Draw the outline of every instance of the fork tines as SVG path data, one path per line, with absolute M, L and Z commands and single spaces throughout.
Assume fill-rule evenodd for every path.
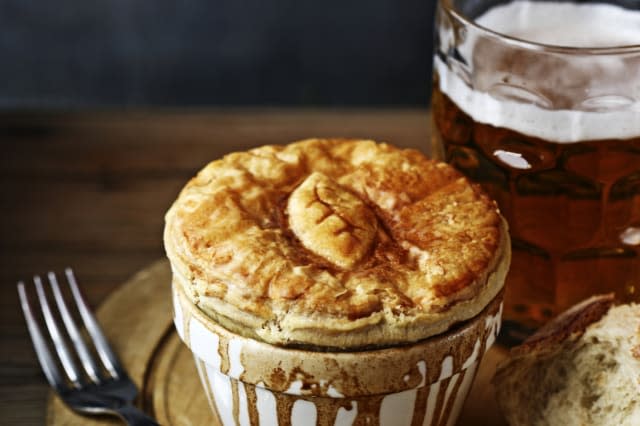
M 91 339 L 100 360 L 103 368 L 99 366 L 82 336 L 68 308 L 63 296 L 55 274 L 51 271 L 47 274 L 51 289 L 64 327 L 60 326 L 54 317 L 41 278 L 36 275 L 34 281 L 37 297 L 42 311 L 42 315 L 60 363 L 66 375 L 66 379 L 61 373 L 38 323 L 28 299 L 24 282 L 18 282 L 18 291 L 22 307 L 29 331 L 39 362 L 50 385 L 60 392 L 65 390 L 69 381 L 74 388 L 85 386 L 88 381 L 99 384 L 104 380 L 103 367 L 113 379 L 124 375 L 121 365 L 108 343 L 99 325 L 80 292 L 72 270 L 67 267 L 65 274 L 74 300 L 83 323 Z M 63 327 L 75 350 L 75 354 L 82 365 L 82 370 L 78 367 L 76 359 L 70 350 L 61 331 Z

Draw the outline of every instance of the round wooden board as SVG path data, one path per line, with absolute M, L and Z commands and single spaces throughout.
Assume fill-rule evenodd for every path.
M 97 311 L 98 318 L 108 338 L 135 382 L 141 390 L 138 405 L 157 419 L 160 424 L 175 426 L 197 426 L 213 424 L 213 419 L 190 352 L 182 343 L 173 328 L 170 286 L 170 270 L 167 262 L 162 260 L 141 271 L 110 295 Z M 462 425 L 497 426 L 506 424 L 500 415 L 493 397 L 493 390 L 489 382 L 497 364 L 504 356 L 505 350 L 495 346 L 487 354 L 479 370 L 477 378 L 458 424 Z M 51 392 L 47 409 L 47 424 L 51 426 L 66 426 L 123 424 L 116 419 L 107 417 L 83 417 L 70 410 Z

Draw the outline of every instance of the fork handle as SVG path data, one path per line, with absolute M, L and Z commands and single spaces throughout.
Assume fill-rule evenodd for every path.
M 118 415 L 124 420 L 126 421 L 129 426 L 159 426 L 159 424 L 152 418 L 147 415 L 142 411 L 132 405 L 127 405 L 120 407 L 116 410 Z

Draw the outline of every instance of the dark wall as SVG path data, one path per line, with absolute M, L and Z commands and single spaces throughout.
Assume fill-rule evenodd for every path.
M 429 97 L 433 11 L 435 0 L 330 0 L 326 1 L 282 0 L 193 0 L 171 2 L 163 0 L 58 0 L 52 1 L 0 0 L 0 108 L 159 105 L 165 106 L 204 105 L 426 105 Z

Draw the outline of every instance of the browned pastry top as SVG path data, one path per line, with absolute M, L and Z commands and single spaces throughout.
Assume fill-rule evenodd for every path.
M 450 166 L 427 159 L 421 153 L 371 141 L 311 139 L 283 146 L 268 146 L 229 155 L 211 163 L 187 184 L 166 216 L 165 244 L 177 281 L 196 304 L 217 321 L 236 332 L 276 344 L 296 344 L 346 348 L 393 344 L 416 340 L 442 332 L 456 322 L 470 318 L 480 312 L 502 287 L 510 256 L 506 226 L 494 202 Z

